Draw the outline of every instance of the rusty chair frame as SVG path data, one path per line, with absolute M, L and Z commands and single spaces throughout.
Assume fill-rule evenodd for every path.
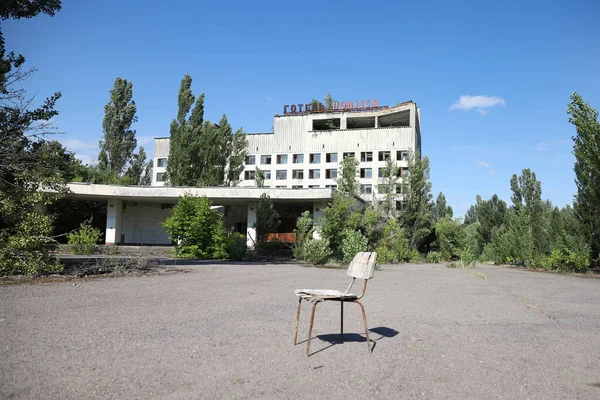
M 368 280 L 372 278 L 374 273 L 377 252 L 363 252 L 357 254 L 348 268 L 347 275 L 353 277 L 352 281 L 345 292 L 333 290 L 307 289 L 298 289 L 295 292 L 299 299 L 296 318 L 296 323 L 294 337 L 294 345 L 297 345 L 298 328 L 302 299 L 313 303 L 308 334 L 306 355 L 310 355 L 310 347 L 316 309 L 317 305 L 321 302 L 330 301 L 335 301 L 340 302 L 340 337 L 343 344 L 344 316 L 344 302 L 350 302 L 357 303 L 361 309 L 364 324 L 367 347 L 368 352 L 370 353 L 371 347 L 365 310 L 364 306 L 360 300 L 365 296 Z M 357 278 L 365 280 L 361 295 L 356 295 L 349 293 L 353 285 Z

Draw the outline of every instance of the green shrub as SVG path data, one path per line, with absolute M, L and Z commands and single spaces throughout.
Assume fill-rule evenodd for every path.
M 414 263 L 420 263 L 424 261 L 425 260 L 422 254 L 419 253 L 416 249 L 412 249 L 411 251 L 410 249 L 410 255 L 409 262 Z
M 366 237 L 362 235 L 362 233 L 358 231 L 345 230 L 343 233 L 342 247 L 343 259 L 344 263 L 350 263 L 356 255 L 357 253 L 367 251 L 368 247 L 368 241 Z
M 97 244 L 102 236 L 102 232 L 98 229 L 93 227 L 91 224 L 91 219 L 82 222 L 80 227 L 77 231 L 67 235 L 68 243 L 73 246 L 73 250 L 75 254 L 94 254 L 98 248 Z
M 377 261 L 380 263 L 392 263 L 396 261 L 393 253 L 391 249 L 387 246 L 381 245 L 376 248 L 377 256 Z
M 245 258 L 247 253 L 247 249 L 246 236 L 240 233 L 232 233 L 229 237 L 229 258 L 236 260 L 241 260 Z
M 552 250 L 551 254 L 545 265 L 546 268 L 562 272 L 586 272 L 588 269 L 590 264 L 589 253 L 588 249 L 583 246 L 580 246 L 572 250 L 562 245 L 560 248 Z
M 435 251 L 432 251 L 428 253 L 426 257 L 426 261 L 429 263 L 439 263 L 443 261 L 442 257 L 440 253 Z
M 204 196 L 201 197 L 186 195 L 179 198 L 177 205 L 173 208 L 171 216 L 162 224 L 171 238 L 176 244 L 176 255 L 180 257 L 203 258 L 213 258 L 220 259 L 228 257 L 229 247 L 228 236 L 223 226 L 222 215 L 218 211 L 211 209 L 211 201 Z
M 291 246 L 287 243 L 282 242 L 278 240 L 274 240 L 267 242 L 259 242 L 256 246 L 255 250 L 258 255 L 266 257 L 274 257 L 289 256 Z
M 328 239 L 310 239 L 305 241 L 303 245 L 304 249 L 303 251 L 305 256 L 304 260 L 315 265 L 322 265 L 328 262 L 332 254 L 332 251 L 329 246 L 330 246 Z

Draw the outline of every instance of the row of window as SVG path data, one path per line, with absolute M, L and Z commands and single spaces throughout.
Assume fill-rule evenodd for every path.
M 338 163 L 338 155 L 337 151 L 332 153 L 325 153 L 325 163 Z M 373 161 L 373 151 L 360 152 L 360 162 L 369 162 Z M 310 164 L 317 164 L 321 163 L 321 153 L 310 153 L 308 159 Z M 391 157 L 391 151 L 378 151 L 378 161 L 385 161 Z M 299 164 L 304 163 L 304 154 L 292 154 L 292 164 Z M 260 164 L 264 165 L 268 165 L 272 164 L 272 155 L 260 155 Z M 276 164 L 288 164 L 288 154 L 281 154 L 276 156 Z M 408 160 L 408 151 L 396 151 L 396 160 Z M 246 165 L 256 165 L 256 155 L 247 155 L 245 162 Z M 343 158 L 356 156 L 356 152 L 343 152 Z
M 360 194 L 374 194 L 373 184 L 361 184 L 359 189 Z M 310 185 L 306 186 L 300 185 L 291 185 L 291 189 L 315 188 L 321 188 L 321 185 Z M 389 192 L 387 185 L 376 185 L 378 194 L 385 194 Z M 337 185 L 325 185 L 325 188 L 330 188 L 337 189 Z M 278 185 L 280 186 L 275 186 L 275 188 L 288 188 L 288 186 L 282 185 Z
M 360 168 L 360 178 L 373 178 L 373 168 Z M 310 169 L 308 172 L 308 179 L 321 179 L 321 169 Z M 275 170 L 275 180 L 286 180 L 288 176 L 288 170 Z M 325 179 L 337 179 L 338 171 L 337 169 L 325 169 Z M 304 179 L 304 170 L 300 169 L 292 170 L 291 179 Z M 244 180 L 254 180 L 256 176 L 255 171 L 244 171 Z M 271 170 L 261 170 L 266 181 L 272 179 Z M 408 172 L 408 168 L 404 167 L 398 169 L 398 177 L 402 177 Z M 378 177 L 381 178 L 385 177 L 385 168 L 378 168 Z

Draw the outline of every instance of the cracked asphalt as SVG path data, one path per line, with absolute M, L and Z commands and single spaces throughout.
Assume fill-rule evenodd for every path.
M 372 343 L 368 354 L 358 305 L 345 304 L 345 343 L 339 344 L 339 304 L 326 302 L 317 307 L 310 358 L 305 355 L 310 306 L 303 305 L 298 345 L 292 345 L 297 301 L 292 291 L 297 288 L 327 288 L 344 290 L 349 282 L 344 270 L 310 268 L 297 265 L 202 264 L 183 273 L 0 286 L 0 399 L 76 399 L 303 398 L 411 398 L 600 399 L 600 280 L 481 265 L 477 270 L 485 275 L 486 281 L 464 269 L 450 269 L 440 264 L 384 266 L 369 284 L 364 301 Z

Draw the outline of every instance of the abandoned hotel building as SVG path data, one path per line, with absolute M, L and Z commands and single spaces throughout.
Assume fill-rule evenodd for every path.
M 353 156 L 359 161 L 357 176 L 360 186 L 360 197 L 368 202 L 374 196 L 380 197 L 387 189 L 380 184 L 387 157 L 398 163 L 401 175 L 407 171 L 408 152 L 421 151 L 420 108 L 411 100 L 392 107 L 380 106 L 376 100 L 333 104 L 332 108 L 326 109 L 321 105 L 298 104 L 284 107 L 283 114 L 275 115 L 273 133 L 248 134 L 248 153 L 239 184 L 234 187 L 174 187 L 165 185 L 169 150 L 169 138 L 156 138 L 154 142 L 154 169 L 152 186 L 122 186 L 73 183 L 69 185 L 74 198 L 107 201 L 106 244 L 171 244 L 169 238 L 161 224 L 170 214 L 179 197 L 185 194 L 205 195 L 223 212 L 225 226 L 239 232 L 246 232 L 249 247 L 255 242 L 256 203 L 263 192 L 271 197 L 280 216 L 281 224 L 278 232 L 271 235 L 284 241 L 291 240 L 297 219 L 303 211 L 311 211 L 315 223 L 319 220 L 336 187 L 339 163 L 344 157 Z M 256 187 L 255 173 L 257 166 L 265 175 L 264 187 Z

